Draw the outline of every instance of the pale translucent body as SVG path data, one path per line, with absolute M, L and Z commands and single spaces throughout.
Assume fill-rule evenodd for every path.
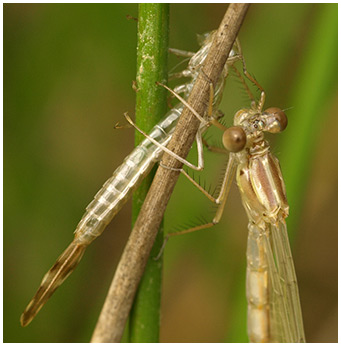
M 230 154 L 230 167 L 234 167 L 230 172 L 229 180 L 236 173 L 237 182 L 241 195 L 243 204 L 249 219 L 249 230 L 247 250 L 247 271 L 246 286 L 248 306 L 248 334 L 251 342 L 305 342 L 305 337 L 296 276 L 288 238 L 285 220 L 289 213 L 284 183 L 278 160 L 271 153 L 268 143 L 264 138 L 263 131 L 269 131 L 273 119 L 268 119 L 266 114 L 255 107 L 238 111 L 233 124 L 240 127 L 245 131 L 247 140 L 246 145 L 240 152 Z
M 243 109 L 237 112 L 234 118 L 234 126 L 229 129 L 211 118 L 211 123 L 224 131 L 223 144 L 230 154 L 220 191 L 217 198 L 210 195 L 188 177 L 209 199 L 219 205 L 216 214 L 211 222 L 175 233 L 168 234 L 166 240 L 172 235 L 183 234 L 211 227 L 220 221 L 231 184 L 235 174 L 244 207 L 249 219 L 249 229 L 247 253 L 247 271 L 246 286 L 248 305 L 248 334 L 251 342 L 305 342 L 303 322 L 296 276 L 287 233 L 285 219 L 288 215 L 289 209 L 286 196 L 285 186 L 279 163 L 276 157 L 271 154 L 269 145 L 264 136 L 264 132 L 277 133 L 283 131 L 287 125 L 287 117 L 281 109 L 272 107 L 262 111 L 265 100 L 265 94 L 258 82 L 247 72 L 243 60 L 244 74 L 261 89 L 261 97 L 258 105 L 253 99 L 250 109 Z M 211 148 L 216 149 L 221 153 L 221 148 Z M 248 88 L 249 95 L 254 98 Z
M 210 195 L 188 176 L 190 180 L 196 186 L 212 201 L 219 205 L 215 215 L 211 222 L 178 232 L 168 234 L 166 239 L 173 235 L 184 234 L 214 226 L 220 221 L 231 184 L 235 175 L 242 199 L 243 204 L 249 219 L 249 229 L 247 253 L 247 270 L 246 287 L 248 306 L 248 334 L 251 342 L 305 342 L 305 337 L 296 276 L 288 238 L 285 220 L 289 211 L 284 183 L 279 163 L 276 157 L 271 154 L 269 144 L 264 138 L 264 132 L 278 133 L 285 129 L 287 122 L 284 112 L 278 108 L 272 107 L 263 112 L 262 109 L 266 96 L 262 90 L 260 101 L 258 105 L 253 101 L 250 109 L 243 109 L 237 112 L 234 118 L 234 127 L 226 128 L 221 124 L 211 120 L 218 128 L 224 130 L 223 143 L 226 149 L 230 151 L 229 159 L 219 193 L 216 198 Z M 216 149 L 221 152 L 221 148 L 211 148 Z
M 163 156 L 163 150 L 147 139 L 140 143 L 114 172 L 95 196 L 91 203 L 86 207 L 86 211 L 76 228 L 73 241 L 57 260 L 55 264 L 44 277 L 37 292 L 21 316 L 21 325 L 26 326 L 32 320 L 49 298 L 71 273 L 79 262 L 87 246 L 100 235 L 108 224 L 119 211 L 155 164 Z M 189 78 L 188 82 L 178 86 L 175 90 L 187 98 L 200 71 L 201 66 L 213 41 L 214 32 L 203 36 L 202 46 L 198 52 L 192 56 L 186 69 L 176 76 Z M 152 129 L 149 136 L 165 147 L 170 140 L 178 119 L 184 106 L 179 103 L 167 113 L 163 119 Z M 216 111 L 220 102 L 225 82 L 228 72 L 228 66 L 238 60 L 238 55 L 236 51 L 232 51 L 215 88 L 213 106 L 213 110 Z

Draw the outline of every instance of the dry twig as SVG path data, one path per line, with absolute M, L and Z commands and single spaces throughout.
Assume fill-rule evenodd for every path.
M 166 207 L 179 175 L 179 171 L 167 169 L 160 166 L 157 172 L 126 246 L 118 266 L 95 329 L 91 342 L 119 342 L 122 336 L 126 321 L 133 302 L 135 293 L 141 278 Z M 220 25 L 211 48 L 202 68 L 203 73 L 199 75 L 187 102 L 200 114 L 204 113 L 207 107 L 210 83 L 211 80 L 215 84 L 224 66 L 248 8 L 248 4 L 230 4 Z M 185 107 L 168 147 L 172 151 L 182 157 L 186 157 L 195 138 L 199 125 L 198 119 Z M 163 159 L 163 165 L 170 167 L 179 168 L 183 165 L 170 155 L 164 154 Z

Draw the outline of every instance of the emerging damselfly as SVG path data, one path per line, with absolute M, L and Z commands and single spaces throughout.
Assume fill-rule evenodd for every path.
M 241 109 L 234 115 L 234 126 L 227 128 L 212 117 L 201 119 L 203 127 L 208 122 L 224 131 L 222 141 L 229 158 L 221 188 L 217 198 L 213 197 L 186 175 L 210 200 L 219 205 L 215 216 L 211 222 L 179 232 L 168 234 L 166 240 L 173 235 L 183 234 L 211 227 L 220 221 L 232 181 L 235 174 L 243 204 L 249 220 L 248 229 L 246 293 L 248 304 L 248 334 L 251 342 L 305 342 L 305 337 L 296 275 L 288 237 L 285 219 L 288 215 L 289 211 L 284 183 L 278 159 L 271 153 L 269 144 L 264 137 L 264 133 L 279 133 L 287 127 L 287 118 L 283 110 L 274 106 L 263 111 L 265 100 L 265 92 L 259 84 L 247 71 L 243 60 L 244 75 L 261 90 L 260 100 L 257 102 L 239 72 L 232 66 L 242 81 L 252 101 L 250 109 Z M 189 167 L 194 168 L 192 164 L 172 154 L 178 159 Z M 194 113 L 194 109 L 181 98 L 175 95 Z M 221 148 L 214 148 L 210 149 L 221 152 Z M 211 101 L 214 95 L 211 87 Z M 197 118 L 201 118 L 199 114 L 195 114 Z
M 54 265 L 43 278 L 39 288 L 21 316 L 21 326 L 27 326 L 54 292 L 73 271 L 81 259 L 87 246 L 102 233 L 105 228 L 119 211 L 152 168 L 156 162 L 160 160 L 164 151 L 153 143 L 155 141 L 163 146 L 168 144 L 184 105 L 179 103 L 168 112 L 165 116 L 150 132 L 150 137 L 153 141 L 147 138 L 128 155 L 123 162 L 98 192 L 91 203 L 87 207 L 85 212 L 76 229 L 74 239 L 64 252 L 60 256 Z M 188 96 L 200 71 L 201 66 L 213 41 L 215 31 L 202 36 L 202 45 L 197 53 L 190 53 L 176 50 L 177 54 L 191 57 L 187 68 L 180 73 L 174 75 L 175 78 L 184 77 L 190 78 L 187 82 L 175 88 L 176 92 L 183 94 L 185 98 Z M 239 51 L 240 47 L 238 41 L 232 50 L 221 75 L 215 88 L 212 104 L 213 114 L 217 112 L 230 66 L 240 58 Z M 200 145 L 201 133 L 207 128 L 206 124 L 197 136 Z

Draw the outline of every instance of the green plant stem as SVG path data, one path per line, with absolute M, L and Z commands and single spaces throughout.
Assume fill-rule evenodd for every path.
M 139 4 L 138 35 L 136 93 L 136 122 L 139 127 L 148 133 L 153 126 L 163 117 L 167 110 L 167 95 L 166 90 L 156 85 L 157 81 L 167 83 L 169 9 L 169 4 Z M 159 342 L 160 311 L 162 268 L 162 258 L 156 262 L 153 258 L 158 254 L 163 242 L 163 234 L 161 226 L 138 290 L 130 316 L 129 331 L 129 342 Z M 155 170 L 153 170 L 135 193 L 133 199 L 133 224 L 134 224 L 154 176 Z M 134 143 L 137 145 L 145 138 L 137 131 Z
M 159 167 L 157 171 L 121 257 L 95 329 L 92 339 L 93 342 L 117 342 L 121 340 L 125 325 L 133 303 L 134 298 L 144 272 L 168 202 L 180 172 L 179 170 L 167 169 Z M 225 14 L 202 66 L 203 73 L 198 75 L 188 99 L 188 103 L 199 113 L 206 112 L 210 89 L 210 80 L 214 85 L 221 74 L 248 8 L 248 4 L 231 4 Z M 186 157 L 194 141 L 199 125 L 199 121 L 188 108 L 184 108 L 170 140 L 168 148 L 182 157 Z M 174 157 L 166 153 L 163 155 L 164 164 L 169 167 L 180 168 L 182 164 Z M 146 324 L 146 320 L 139 318 L 142 329 Z M 155 322 L 158 326 L 159 319 Z M 147 305 L 148 311 L 151 307 Z

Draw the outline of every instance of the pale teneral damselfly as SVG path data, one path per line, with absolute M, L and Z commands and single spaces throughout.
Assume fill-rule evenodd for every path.
M 154 144 L 155 143 L 147 138 L 131 152 L 98 192 L 91 203 L 87 206 L 86 211 L 76 228 L 74 239 L 43 278 L 38 290 L 26 308 L 20 319 L 22 326 L 27 326 L 54 292 L 74 270 L 82 257 L 87 246 L 102 233 L 105 228 L 120 210 L 155 164 L 163 156 L 163 150 Z M 191 53 L 175 50 L 178 55 L 192 56 L 186 69 L 174 75 L 174 77 L 185 77 L 190 78 L 187 82 L 176 87 L 175 90 L 187 98 L 199 73 L 203 62 L 213 41 L 214 32 L 202 36 L 202 45 L 198 53 Z M 150 132 L 150 138 L 164 146 L 168 143 L 175 128 L 176 123 L 183 109 L 183 105 L 179 103 L 168 112 L 165 116 Z M 227 61 L 222 74 L 219 79 L 214 91 L 213 112 L 217 112 L 222 95 L 226 78 L 228 74 L 229 66 L 239 59 L 240 55 L 238 51 L 240 44 L 236 43 Z M 200 134 L 207 128 L 201 128 L 198 138 L 200 143 Z
M 220 192 L 216 198 L 210 195 L 188 176 L 191 181 L 212 201 L 219 205 L 215 217 L 211 222 L 182 231 L 168 234 L 165 243 L 170 236 L 183 234 L 210 227 L 220 222 L 231 184 L 235 176 L 249 221 L 248 228 L 246 293 L 248 304 L 248 335 L 251 342 L 305 342 L 305 337 L 296 275 L 288 237 L 285 220 L 290 210 L 287 202 L 285 186 L 278 159 L 271 153 L 269 144 L 264 137 L 264 133 L 279 133 L 287 127 L 287 118 L 283 110 L 273 106 L 263 111 L 265 100 L 265 92 L 256 80 L 246 70 L 244 61 L 244 74 L 261 90 L 261 96 L 259 102 L 255 101 L 253 95 L 236 69 L 232 66 L 241 79 L 252 101 L 250 109 L 241 109 L 234 115 L 234 126 L 227 128 L 213 118 L 202 119 L 203 123 L 209 122 L 224 131 L 222 141 L 229 158 Z M 172 155 L 193 169 L 193 165 L 173 154 Z M 178 97 L 194 114 L 195 110 L 182 99 Z M 222 148 L 210 148 L 214 150 L 222 152 Z M 213 90 L 210 97 L 213 99 Z

